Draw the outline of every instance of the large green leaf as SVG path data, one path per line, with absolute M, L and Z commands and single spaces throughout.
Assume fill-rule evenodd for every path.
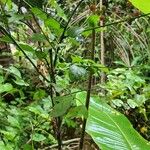
M 58 117 L 62 116 L 68 112 L 70 108 L 74 105 L 74 96 L 72 95 L 68 95 L 70 96 L 66 96 L 56 97 L 55 100 L 56 101 L 59 103 L 55 104 L 55 106 L 54 106 L 52 111 L 51 114 L 52 117 Z
M 38 18 L 44 21 L 47 19 L 47 14 L 40 9 L 36 7 L 32 7 L 34 8 L 31 8 L 32 13 L 33 12 L 35 16 L 40 17 Z
M 140 10 L 145 13 L 150 13 L 150 1 L 148 0 L 130 0 L 132 4 Z
M 137 131 L 133 128 L 131 124 L 126 117 L 122 114 L 118 112 L 113 109 L 108 105 L 97 98 L 92 97 L 91 100 L 90 106 L 89 115 L 87 123 L 86 130 L 92 137 L 96 144 L 103 150 L 150 150 L 150 143 L 147 142 L 144 138 L 139 135 Z

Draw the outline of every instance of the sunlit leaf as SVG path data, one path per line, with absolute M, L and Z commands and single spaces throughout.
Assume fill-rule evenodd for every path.
M 31 9 L 35 16 L 39 17 L 40 19 L 44 21 L 45 20 L 47 19 L 47 14 L 40 9 L 36 7 L 34 7 Z
M 6 36 L 2 36 L 0 39 L 0 41 L 8 43 L 13 43 L 12 39 L 9 38 L 11 37 Z
M 47 138 L 42 134 L 36 133 L 32 135 L 32 140 L 38 142 L 43 141 Z
M 150 148 L 150 143 L 140 136 L 140 134 L 133 128 L 131 124 L 125 116 L 111 108 L 111 107 L 104 102 L 103 102 L 98 98 L 93 98 L 95 97 L 91 98 L 89 115 L 87 124 L 86 129 L 87 133 L 91 135 L 93 139 L 99 147 L 103 150 L 130 150 L 128 149 L 135 150 L 149 150 Z
M 46 92 L 45 91 L 40 89 L 41 90 L 36 91 L 33 97 L 34 100 L 39 100 L 44 98 L 46 94 Z
M 67 114 L 67 111 L 72 107 L 70 106 L 74 106 L 73 105 L 74 100 L 73 102 L 74 97 L 72 96 L 65 97 L 64 95 L 64 97 L 60 97 L 59 103 L 55 104 L 55 107 L 54 105 L 53 109 L 51 113 L 51 116 L 56 117 L 63 116 L 66 112 Z
M 20 78 L 22 78 L 21 75 L 20 71 L 15 67 L 14 66 L 10 66 L 8 71 L 14 75 Z
M 67 113 L 67 117 L 71 118 L 82 117 L 87 118 L 88 116 L 88 112 L 85 106 L 84 105 L 80 105 L 80 106 L 75 107 L 71 109 L 70 110 L 68 114 Z
M 17 80 L 13 80 L 17 85 L 24 86 L 28 86 L 30 85 L 23 80 L 18 78 Z
M 130 0 L 135 7 L 136 7 L 141 11 L 145 13 L 150 13 L 150 1 L 148 0 Z
M 22 49 L 22 50 L 34 53 L 35 52 L 34 48 L 33 48 L 30 46 L 26 44 L 19 44 L 19 45 Z
M 0 83 L 0 93 L 7 92 L 11 92 L 9 91 L 13 90 L 13 86 L 9 83 L 6 83 L 1 85 Z
M 59 22 L 52 18 L 49 18 L 45 20 L 45 25 L 49 27 L 49 28 L 56 29 L 56 30 L 60 29 L 60 25 Z
M 89 20 L 87 20 L 90 27 L 94 27 L 98 25 L 99 17 L 98 15 L 92 15 L 87 19 Z

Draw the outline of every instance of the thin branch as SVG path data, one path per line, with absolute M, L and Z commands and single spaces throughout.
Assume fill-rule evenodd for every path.
M 91 91 L 92 87 L 92 82 L 93 76 L 92 72 L 89 72 L 88 86 L 87 89 L 86 101 L 85 105 L 88 111 L 89 108 L 90 100 Z M 79 150 L 82 150 L 83 148 L 84 141 L 85 131 L 86 126 L 87 118 L 84 118 L 82 127 L 81 136 L 79 147 Z M 92 35 L 92 39 L 91 37 L 92 41 L 91 39 L 92 45 L 91 56 L 91 60 L 94 60 L 95 47 L 95 43 L 96 37 L 95 31 L 93 28 Z
M 49 53 L 50 61 L 50 65 L 49 69 L 50 73 L 51 83 L 52 83 L 56 83 L 55 75 L 54 66 L 55 68 L 53 61 L 53 55 L 52 50 L 53 49 L 56 50 L 57 51 L 55 48 L 50 41 L 49 38 L 45 33 L 38 22 L 35 16 L 33 15 L 35 14 L 32 14 L 35 22 L 36 22 L 36 23 L 38 27 L 41 31 L 48 42 L 52 48 L 51 50 L 50 48 Z M 56 134 L 58 143 L 58 150 L 61 150 L 62 149 L 62 145 L 61 132 L 61 128 L 60 130 L 62 120 L 60 119 L 62 118 L 58 117 L 56 118 L 55 118 L 57 126 Z M 55 104 L 54 102 L 53 87 L 53 85 L 51 84 L 50 87 L 50 95 L 52 102 L 53 108 Z
M 72 13 L 68 20 L 68 21 L 65 27 L 64 28 L 64 29 L 61 36 L 60 37 L 59 44 L 62 43 L 63 40 L 65 36 L 66 31 L 70 22 L 76 11 L 83 1 L 84 0 L 81 0 L 75 8 Z M 56 51 L 56 52 L 54 60 L 54 66 L 56 66 L 57 59 L 58 57 L 58 53 L 60 49 L 59 46 Z
M 60 38 L 60 42 L 58 43 L 61 43 L 64 37 L 66 31 L 70 22 L 76 11 L 83 1 L 84 0 L 81 0 L 75 8 L 72 13 L 68 20 L 68 21 L 65 27 L 64 28 L 63 32 Z
M 34 14 L 32 13 L 33 18 L 36 24 L 41 31 L 45 38 L 53 49 L 55 50 L 55 48 L 50 41 L 49 38 L 45 33 L 41 27 Z
M 82 32 L 90 31 L 94 29 L 95 29 L 95 30 L 100 28 L 114 25 L 125 22 L 131 20 L 140 19 L 138 18 L 149 16 L 150 14 L 149 12 L 148 14 L 144 14 L 136 17 L 130 18 L 129 18 L 115 22 L 110 23 L 102 25 L 103 26 L 99 26 L 92 28 L 86 29 L 83 31 Z
M 77 142 L 81 139 L 79 138 L 74 138 L 76 139 L 72 139 L 65 141 L 62 142 L 62 145 L 66 145 L 73 142 Z M 46 147 L 43 149 L 41 150 L 47 150 L 58 147 L 58 144 L 54 144 L 54 145 L 47 147 Z M 40 149 L 39 148 L 39 150 L 40 150 Z
M 24 55 L 27 59 L 32 65 L 36 70 L 38 73 L 38 74 L 42 76 L 45 81 L 50 82 L 39 70 L 37 67 L 32 61 L 29 57 L 20 46 L 10 34 L 0 25 L 0 30 L 11 39 L 14 45 L 18 47 L 18 48 Z
M 33 33 L 37 33 L 37 32 L 29 22 L 20 21 L 22 22 L 30 28 L 33 32 Z M 50 76 L 50 65 L 47 59 L 45 57 L 44 59 L 45 60 L 48 70 Z M 39 48 L 42 52 L 42 48 L 39 41 L 38 42 Z

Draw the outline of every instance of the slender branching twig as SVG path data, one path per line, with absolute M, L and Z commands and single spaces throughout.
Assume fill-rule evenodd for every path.
M 102 25 L 103 26 L 99 26 L 92 28 L 86 29 L 81 32 L 84 32 L 89 31 L 95 29 L 95 30 L 103 27 L 106 27 L 118 24 L 131 20 L 140 19 L 138 18 L 147 17 L 148 16 L 149 18 L 150 13 L 146 14 L 140 15 L 136 17 L 129 18 L 122 20 L 110 23 Z
M 92 72 L 89 72 L 88 86 L 87 89 L 86 101 L 85 105 L 88 111 L 89 108 L 90 100 L 90 99 L 92 84 L 92 79 L 93 77 Z M 86 124 L 87 120 L 88 119 L 84 118 L 82 128 L 81 137 L 79 146 L 79 150 L 82 150 L 83 149 L 84 139 Z M 95 46 L 95 42 L 96 38 L 95 35 L 96 37 L 95 31 L 93 28 L 92 35 L 92 45 L 91 56 L 91 60 L 94 60 Z
M 59 43 L 58 44 L 62 43 L 63 39 L 65 38 L 65 34 L 69 24 L 70 23 L 72 18 L 81 4 L 83 1 L 84 0 L 81 0 L 75 8 L 69 18 L 67 24 L 66 22 L 66 26 L 65 26 L 63 31 L 60 37 Z M 60 47 L 58 47 L 56 51 L 55 57 L 54 60 L 54 66 L 56 66 L 56 64 L 58 57 L 58 53 L 60 49 Z
M 30 58 L 21 47 L 16 41 L 5 29 L 6 28 L 3 28 L 0 24 L 0 31 L 1 31 L 10 38 L 13 43 L 24 55 L 27 59 L 32 65 L 36 70 L 40 76 L 41 75 L 43 78 L 43 79 L 49 83 L 50 81 L 41 73 L 37 67 Z

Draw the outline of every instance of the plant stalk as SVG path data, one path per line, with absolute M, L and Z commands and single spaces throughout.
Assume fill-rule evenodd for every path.
M 100 46 L 99 55 L 100 63 L 103 65 L 105 65 L 105 48 L 104 37 L 104 33 L 103 29 L 100 33 Z M 105 74 L 106 73 L 102 72 L 101 77 L 101 84 L 104 84 L 105 82 Z M 103 0 L 100 0 L 100 12 L 102 12 L 101 16 L 102 15 L 104 15 L 104 13 L 102 9 L 103 5 Z M 104 26 L 104 20 L 100 20 L 100 26 Z M 105 91 L 102 89 L 101 93 L 102 92 L 104 95 Z
M 58 150 L 61 150 L 62 148 L 62 143 L 61 132 L 61 128 L 60 130 L 61 126 L 61 123 L 62 121 L 60 117 L 56 117 L 58 118 L 54 118 L 56 122 L 57 128 L 55 131 L 55 132 L 57 139 L 58 146 Z M 54 69 L 53 56 L 52 49 L 49 50 L 50 58 L 50 67 L 51 71 L 49 72 L 51 72 L 50 76 L 51 80 L 52 83 L 56 83 L 55 74 L 54 70 L 55 68 Z M 53 107 L 55 106 L 55 104 L 53 96 L 54 92 L 53 90 L 53 86 L 51 83 L 50 88 L 50 95 Z
M 89 110 L 90 98 L 91 93 L 92 83 L 93 76 L 92 72 L 89 72 L 88 86 L 87 89 L 86 101 L 85 105 L 87 109 L 88 110 Z M 86 127 L 87 119 L 84 118 L 82 127 L 81 136 L 80 142 L 79 145 L 79 150 L 82 150 L 83 148 L 84 143 L 85 131 Z M 92 33 L 92 47 L 91 56 L 91 60 L 94 60 L 95 44 L 95 41 L 96 37 L 95 30 L 93 30 Z
M 76 11 L 79 7 L 83 1 L 84 0 L 80 0 L 80 1 L 73 11 L 69 18 L 67 23 L 66 24 L 60 37 L 59 43 L 58 44 L 62 43 L 65 36 L 65 34 L 69 25 L 69 23 L 70 23 L 72 18 L 76 12 Z M 56 66 L 56 64 L 58 57 L 58 53 L 60 49 L 59 46 L 56 51 L 55 57 L 54 60 L 54 66 Z

